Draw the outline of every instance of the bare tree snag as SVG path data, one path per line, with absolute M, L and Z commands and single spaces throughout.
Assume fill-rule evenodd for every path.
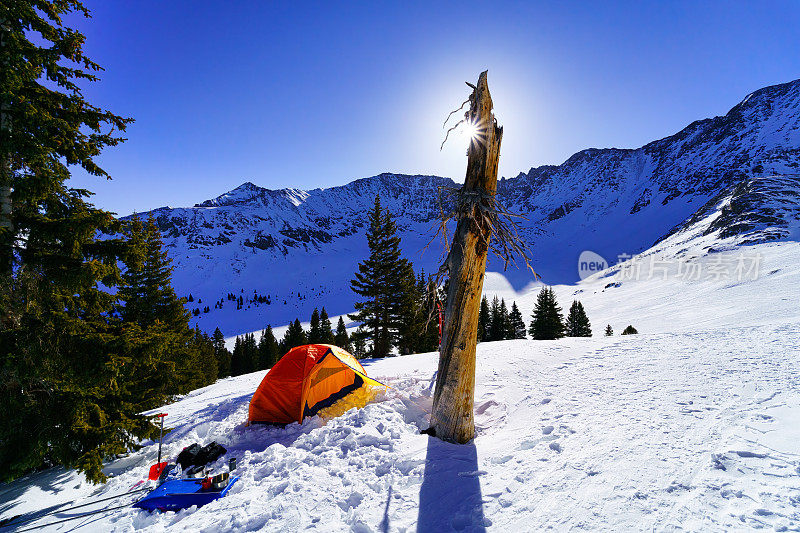
M 444 320 L 439 364 L 431 416 L 431 433 L 445 441 L 466 443 L 475 436 L 473 408 L 478 317 L 488 251 L 496 214 L 495 198 L 499 152 L 503 129 L 498 126 L 492 111 L 493 105 L 488 87 L 487 72 L 483 71 L 475 87 L 469 99 L 470 108 L 465 115 L 465 120 L 474 124 L 478 132 L 470 142 L 465 182 L 458 194 L 457 225 L 451 247 L 444 265 L 450 277 Z

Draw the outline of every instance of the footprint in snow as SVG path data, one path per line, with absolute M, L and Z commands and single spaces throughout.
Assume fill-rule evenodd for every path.
M 545 398 L 541 400 L 541 404 L 544 405 L 550 403 L 552 400 L 552 398 Z
M 561 453 L 562 451 L 562 447 L 558 441 L 554 441 L 549 444 L 549 448 L 552 450 L 558 452 L 556 453 Z

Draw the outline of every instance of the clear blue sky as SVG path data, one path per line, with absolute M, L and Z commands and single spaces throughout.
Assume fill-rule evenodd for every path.
M 107 70 L 86 92 L 90 101 L 137 120 L 127 131 L 128 142 L 106 151 L 99 161 L 115 178 L 108 182 L 76 173 L 72 184 L 96 191 L 95 204 L 124 215 L 165 205 L 189 206 L 248 181 L 267 187 L 325 188 L 386 171 L 437 174 L 463 180 L 466 140 L 457 139 L 440 152 L 443 118 L 469 95 L 464 81 L 475 81 L 479 72 L 487 68 L 498 119 L 505 128 L 500 164 L 500 174 L 510 177 L 533 166 L 561 163 L 574 152 L 589 147 L 636 147 L 677 131 L 694 120 L 724 113 L 755 88 L 800 78 L 800 2 L 519 2 L 389 3 L 225 1 L 180 0 L 158 1 L 85 0 L 94 19 L 77 22 L 87 35 L 86 51 Z

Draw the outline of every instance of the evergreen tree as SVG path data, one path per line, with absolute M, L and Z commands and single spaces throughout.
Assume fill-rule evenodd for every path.
M 501 299 L 500 309 L 500 313 L 502 317 L 502 340 L 514 339 L 516 333 L 512 324 L 507 306 L 504 300 L 505 299 Z
M 569 337 L 588 337 L 592 336 L 590 322 L 580 301 L 575 300 L 571 306 L 565 324 L 565 335 Z
M 245 334 L 243 343 L 245 354 L 246 373 L 250 373 L 259 369 L 260 355 L 257 342 L 254 333 Z
M 613 330 L 610 324 L 606 326 L 605 332 L 605 336 L 613 336 Z
M 244 373 L 243 369 L 245 365 L 244 360 L 243 345 L 241 337 L 236 337 L 231 359 L 231 376 L 236 376 L 241 375 Z
M 258 368 L 260 370 L 271 368 L 279 359 L 281 355 L 279 352 L 279 346 L 270 324 L 262 333 L 258 346 L 259 359 Z
M 172 393 L 184 393 L 206 384 L 205 376 L 213 376 L 205 367 L 205 347 L 189 324 L 189 314 L 184 307 L 184 300 L 177 297 L 171 285 L 172 265 L 162 245 L 161 234 L 151 215 L 145 225 L 135 216 L 123 228 L 129 244 L 125 260 L 125 268 L 118 294 L 123 304 L 119 312 L 125 323 L 138 325 L 145 333 L 135 349 L 131 349 L 130 355 L 138 372 L 128 379 L 154 406 L 164 404 Z
M 411 264 L 401 257 L 400 244 L 396 226 L 390 214 L 381 207 L 379 196 L 376 196 L 373 208 L 369 214 L 369 228 L 367 234 L 367 239 L 370 256 L 360 263 L 351 284 L 351 289 L 364 299 L 353 304 L 357 312 L 348 317 L 360 323 L 358 337 L 370 341 L 372 357 L 384 357 L 389 354 L 398 341 L 402 324 L 402 315 L 405 302 L 405 289 Z
M 308 338 L 306 333 L 303 329 L 299 319 L 297 319 L 290 324 L 282 340 L 280 352 L 284 354 L 286 353 L 295 347 L 308 344 Z
M 308 335 L 308 344 L 317 344 L 322 342 L 322 331 L 320 321 L 320 315 L 318 309 L 314 308 L 311 318 L 310 323 L 310 329 Z
M 420 290 L 420 278 L 416 276 L 409 264 L 409 268 L 405 269 L 403 284 L 403 299 L 400 313 L 399 334 L 397 343 L 399 354 L 404 355 L 418 351 L 426 319 L 424 307 L 425 303 L 424 295 Z M 422 286 L 424 291 L 424 280 L 422 280 Z
M 638 331 L 631 325 L 629 325 L 623 330 L 622 335 L 625 335 L 638 334 Z
M 218 366 L 218 377 L 226 377 L 231 375 L 231 352 L 225 347 L 224 336 L 220 329 L 217 327 L 213 333 L 212 340 L 213 347 Z
M 343 317 L 340 316 L 337 326 L 334 342 L 335 345 L 349 352 L 352 350 L 350 340 Z
M 333 331 L 331 322 L 327 312 L 324 306 L 321 311 L 320 316 L 321 343 L 326 344 L 335 344 L 335 339 Z
M 423 292 L 422 321 L 422 330 L 419 343 L 415 351 L 419 353 L 427 352 L 438 351 L 439 347 L 439 307 L 436 302 L 443 297 L 441 290 L 436 287 L 432 277 L 428 277 L 425 283 L 425 288 Z
M 510 335 L 508 338 L 517 339 L 522 339 L 526 338 L 526 328 L 523 317 L 516 304 L 516 302 L 512 302 L 512 308 L 509 315 Z
M 352 355 L 358 359 L 361 359 L 367 356 L 366 344 L 363 336 L 357 334 L 351 335 L 352 345 Z
M 493 341 L 502 340 L 505 338 L 506 326 L 506 321 L 507 309 L 503 300 L 502 304 L 496 295 L 492 302 L 490 312 L 489 331 L 488 340 Z
M 203 332 L 197 327 L 194 331 L 194 335 L 188 351 L 195 359 L 198 372 L 198 377 L 192 388 L 198 388 L 216 382 L 219 376 L 218 362 L 216 357 L 212 340 L 207 334 Z
M 563 337 L 564 331 L 563 317 L 560 306 L 558 305 L 555 294 L 552 288 L 548 287 L 544 287 L 539 293 L 533 313 L 533 319 L 530 326 L 529 331 L 533 339 L 540 340 L 557 339 Z
M 491 312 L 487 297 L 484 295 L 481 301 L 479 312 L 478 327 L 477 336 L 478 342 L 486 341 L 490 340 L 490 330 Z
M 237 335 L 231 360 L 231 375 L 235 376 L 253 372 L 258 369 L 259 359 L 259 351 L 254 334 L 249 333 L 239 337 Z

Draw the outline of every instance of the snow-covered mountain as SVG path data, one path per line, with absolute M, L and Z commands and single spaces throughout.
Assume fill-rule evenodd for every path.
M 226 472 L 229 458 L 236 457 L 239 480 L 225 497 L 198 509 L 150 513 L 127 506 L 143 495 L 134 492 L 158 458 L 158 442 L 144 441 L 141 449 L 109 462 L 104 470 L 111 479 L 103 486 L 91 485 L 74 471 L 54 468 L 0 486 L 0 520 L 16 518 L 12 527 L 42 527 L 42 532 L 285 531 L 617 531 L 797 531 L 800 527 L 800 308 L 800 242 L 771 242 L 742 247 L 762 255 L 769 270 L 756 279 L 733 283 L 729 280 L 642 279 L 608 287 L 608 271 L 574 285 L 554 287 L 561 303 L 580 297 L 592 322 L 594 337 L 549 341 L 515 340 L 480 343 L 477 348 L 475 404 L 476 437 L 469 445 L 451 445 L 419 432 L 427 428 L 438 356 L 432 353 L 363 361 L 368 374 L 392 386 L 362 409 L 352 409 L 337 418 L 308 417 L 285 428 L 246 424 L 249 401 L 266 371 L 221 380 L 151 412 L 168 412 L 162 457 L 171 462 L 189 444 L 219 442 L 228 452 L 211 465 L 216 472 Z M 539 290 L 514 293 L 522 312 L 528 317 Z M 639 335 L 619 336 L 628 323 L 638 327 Z M 677 233 L 659 244 L 682 247 Z M 602 336 L 606 323 L 613 325 L 615 336 Z M 701 233 L 695 241 L 714 241 Z
M 621 254 L 635 254 L 719 211 L 708 232 L 723 237 L 742 235 L 738 243 L 797 238 L 793 220 L 797 220 L 800 164 L 800 79 L 752 92 L 724 116 L 694 122 L 676 134 L 635 149 L 588 149 L 575 154 L 560 166 L 540 166 L 498 184 L 499 197 L 506 209 L 525 216 L 521 230 L 532 251 L 534 268 L 546 283 L 568 283 L 578 279 L 577 260 L 583 250 L 594 250 L 613 264 Z M 377 194 L 396 217 L 407 256 L 428 272 L 435 270 L 441 259 L 442 246 L 436 241 L 426 248 L 439 226 L 441 189 L 459 186 L 448 178 L 385 173 L 337 187 L 307 191 L 294 189 L 268 190 L 248 182 L 227 193 L 189 208 L 162 208 L 153 210 L 176 268 L 175 283 L 179 291 L 203 300 L 194 307 L 210 306 L 211 311 L 196 318 L 206 330 L 218 325 L 229 335 L 306 317 L 314 306 L 325 305 L 331 315 L 353 310 L 349 281 L 358 261 L 366 255 L 365 231 L 367 214 Z M 246 298 L 255 292 L 269 296 L 270 304 L 248 303 L 241 312 L 226 300 L 220 310 L 213 305 L 231 291 Z M 513 268 L 503 274 L 516 290 L 533 280 L 530 272 Z M 489 271 L 500 271 L 503 266 L 490 260 Z

